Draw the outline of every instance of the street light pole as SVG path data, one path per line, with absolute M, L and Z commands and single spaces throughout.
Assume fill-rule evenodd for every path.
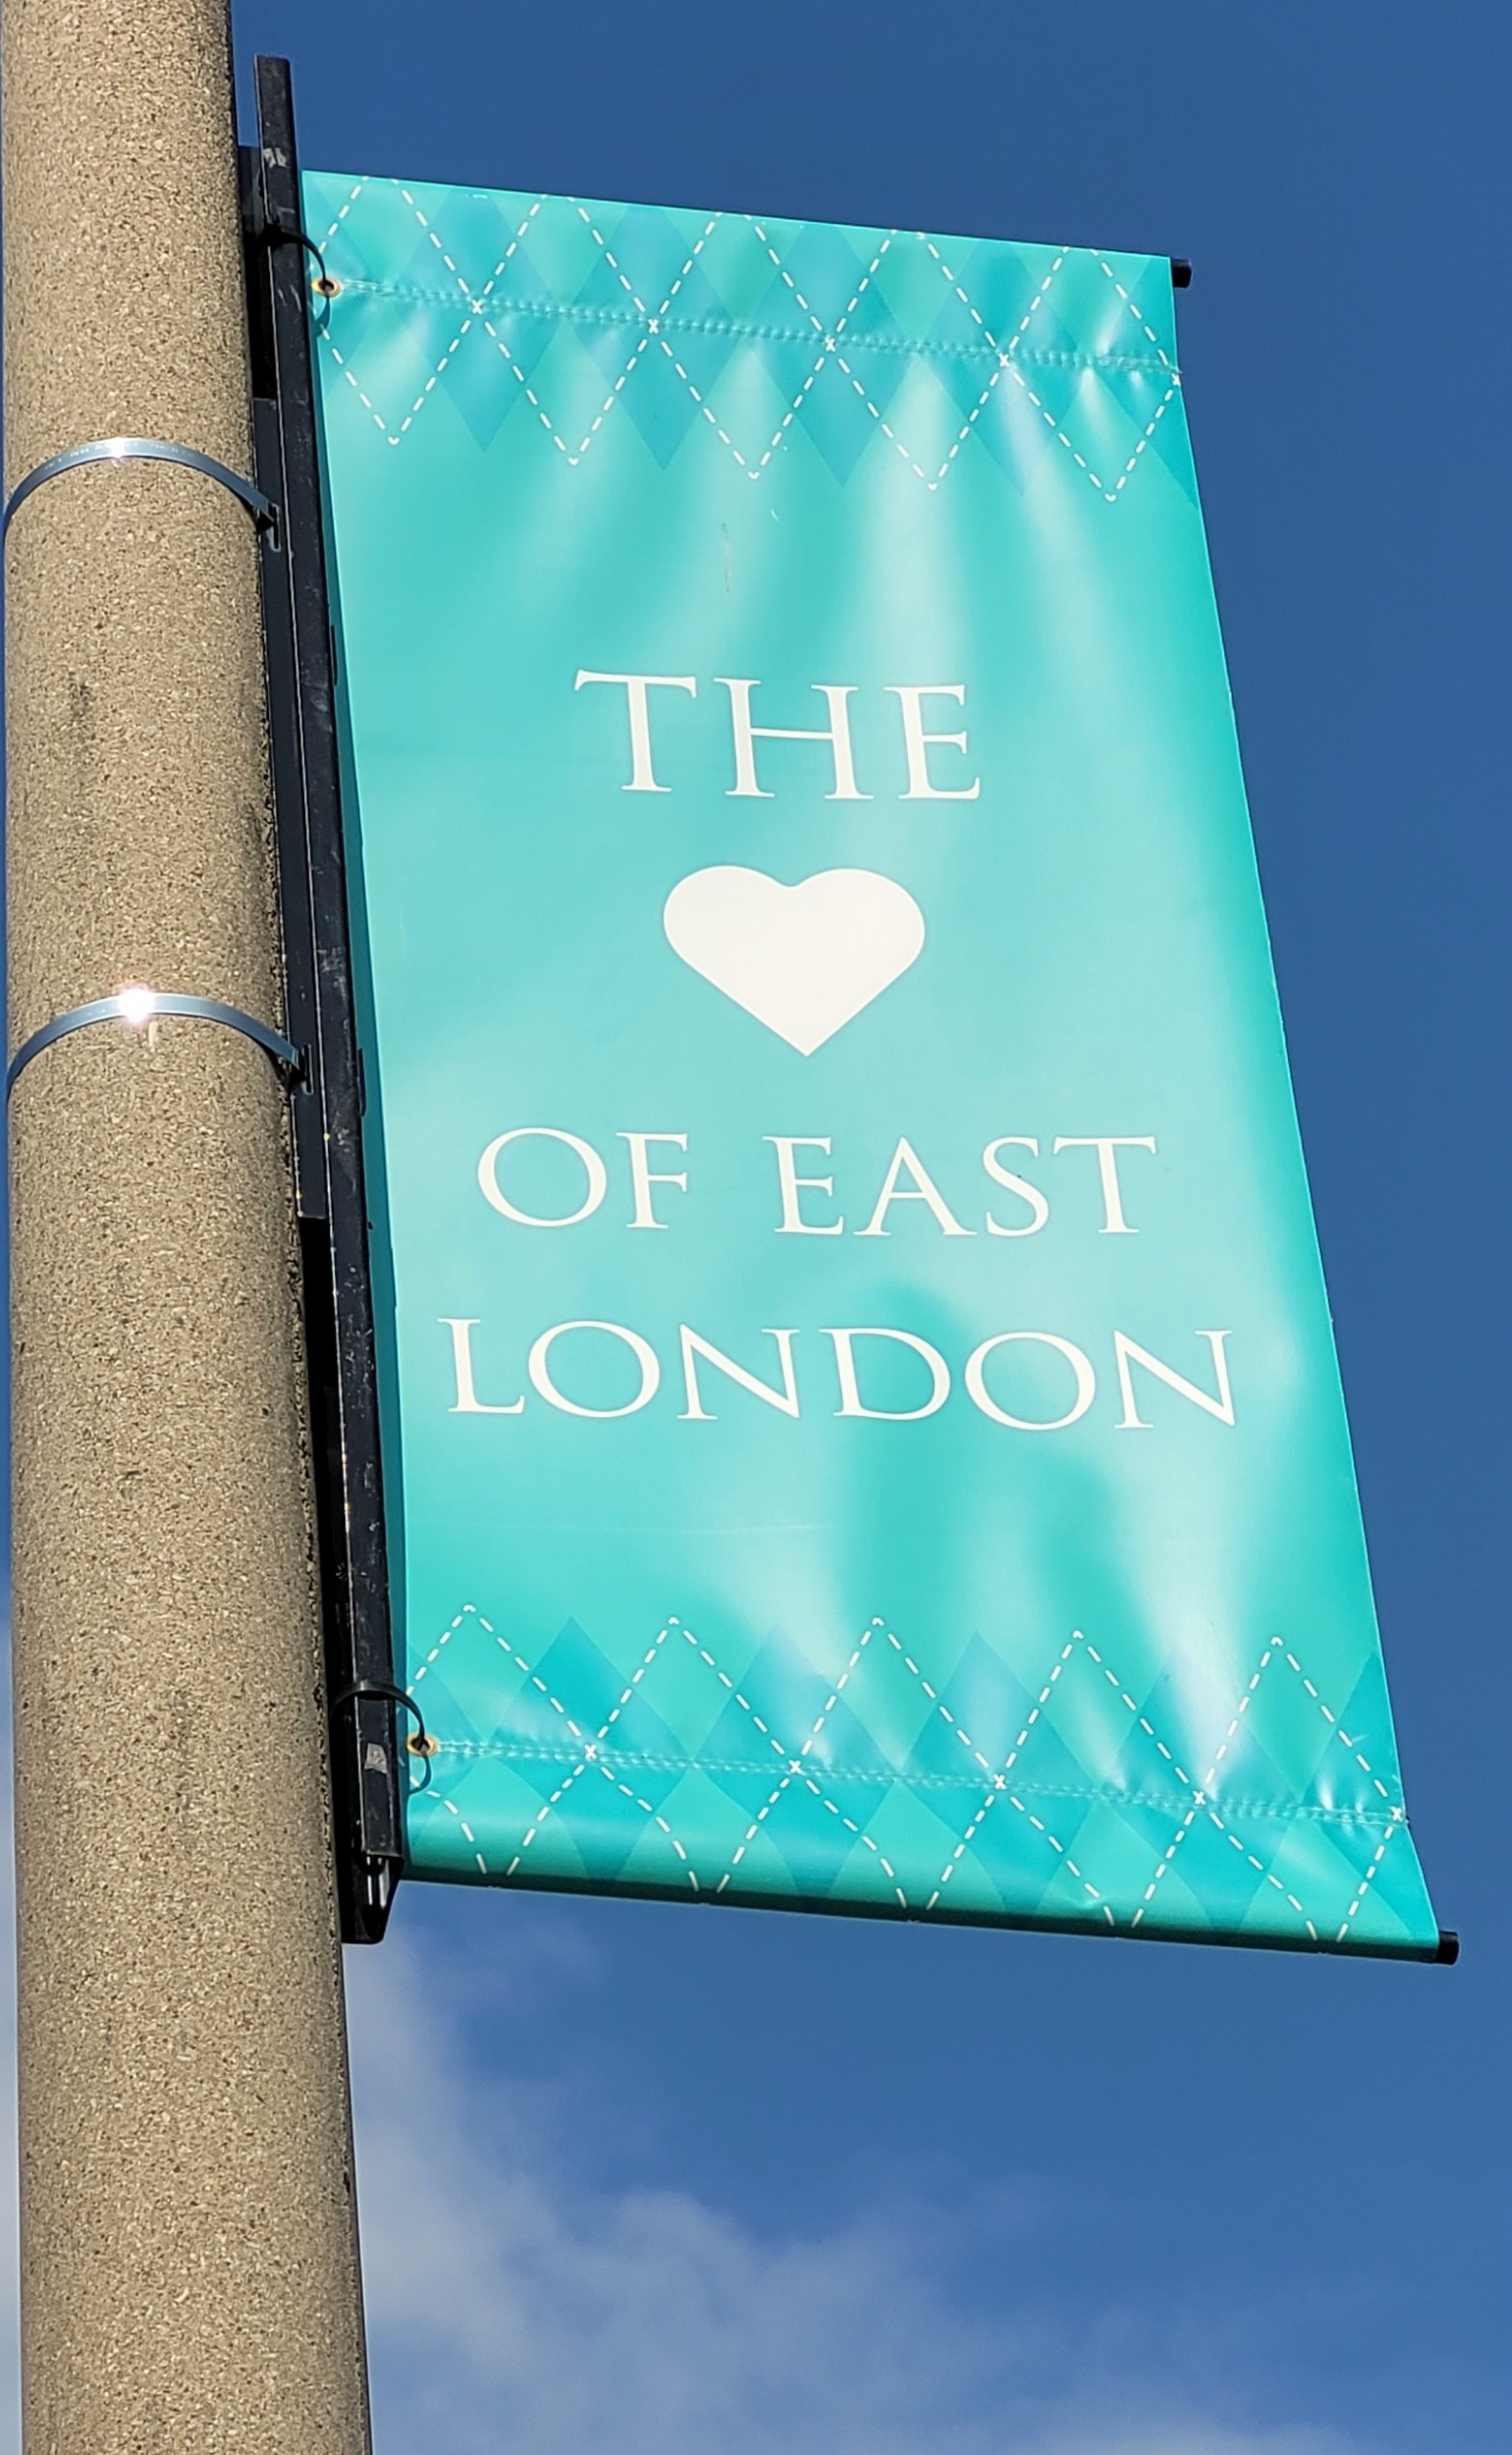
M 12 1092 L 16 1720 L 24 2398 L 27 2455 L 359 2455 L 368 2442 L 348 2089 L 284 1083 L 264 1045 L 225 1019 L 172 1011 L 140 1026 L 113 1017 L 67 1030 L 29 1058 Z M 84 460 L 39 484 L 17 509 L 7 535 L 10 1047 L 128 987 L 210 1000 L 280 1031 L 280 961 L 271 866 L 256 533 L 248 505 L 201 464 L 250 471 L 243 274 L 225 0 L 3 0 L 7 483 L 76 447 L 118 437 L 159 440 L 202 459 Z

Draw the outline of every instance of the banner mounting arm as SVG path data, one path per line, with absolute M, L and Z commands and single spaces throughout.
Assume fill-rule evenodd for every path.
M 335 650 L 327 568 L 304 253 L 320 254 L 304 235 L 289 63 L 261 56 L 254 63 L 258 141 L 241 153 L 256 484 L 281 505 L 281 534 L 262 536 L 262 580 L 272 776 L 285 961 L 287 1030 L 308 1057 L 290 1106 L 303 1279 L 338 1878 L 345 1940 L 379 1941 L 405 1858 L 404 1802 L 392 1642 L 362 1133 L 362 1082 L 357 1045 L 342 820 Z

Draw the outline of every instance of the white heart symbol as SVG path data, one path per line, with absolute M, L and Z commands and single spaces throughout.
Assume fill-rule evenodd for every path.
M 671 893 L 663 914 L 667 938 L 682 960 L 804 1055 L 811 1055 L 914 962 L 925 944 L 925 920 L 914 899 L 894 881 L 863 869 L 826 870 L 790 888 L 757 870 L 731 865 L 707 868 L 684 878 Z

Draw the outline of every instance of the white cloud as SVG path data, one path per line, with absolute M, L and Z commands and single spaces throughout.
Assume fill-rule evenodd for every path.
M 399 1932 L 379 1951 L 349 1955 L 369 2328 L 373 2339 L 378 2455 L 441 2448 L 452 2455 L 1365 2455 L 1357 2441 L 1310 2428 L 1247 2430 L 1205 2418 L 1201 2361 L 1158 2313 L 1083 2313 L 1043 2296 L 1010 2325 L 962 2309 L 948 2287 L 951 2211 L 883 2208 L 840 2228 L 770 2239 L 685 2193 L 595 2185 L 590 2146 L 602 2109 L 571 2080 L 547 2100 L 504 2070 L 483 2071 L 466 2051 L 456 1978 L 439 1946 Z
M 948 2263 L 964 2228 L 1021 2223 L 1012 2197 L 967 2209 L 888 2204 L 844 2226 L 770 2239 L 684 2192 L 605 2187 L 592 2181 L 602 2105 L 577 2079 L 550 2088 L 468 2058 L 463 2019 L 477 1968 L 459 1972 L 442 1946 L 400 1932 L 379 1951 L 349 1954 L 366 2284 L 379 2455 L 1369 2455 L 1359 2441 L 1323 2428 L 1238 2428 L 1207 2417 L 1211 2372 L 1184 2321 L 1039 2299 L 1011 2324 L 964 2311 L 949 2290 Z M 14 2151 L 0 2159 L 0 2455 L 19 2449 Z M 536 1926 L 496 1980 L 544 2016 L 584 1974 L 570 1930 Z M 0 1876 L 0 2102 L 15 2105 L 9 1852 Z

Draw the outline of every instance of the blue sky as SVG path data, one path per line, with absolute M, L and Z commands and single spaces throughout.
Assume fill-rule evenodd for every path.
M 584 1901 L 405 1888 L 384 1949 L 351 1957 L 352 2023 L 379 2449 L 526 2455 L 1482 2455 L 1506 2445 L 1505 1838 L 1506 1119 L 1506 355 L 1500 162 L 1512 33 L 1493 6 L 977 0 L 928 11 L 822 0 L 746 12 L 671 0 L 561 10 L 243 0 L 237 46 L 290 54 L 307 165 L 1187 254 L 1197 269 L 1179 310 L 1183 363 L 1302 1118 L 1349 1399 L 1413 1823 L 1439 1913 L 1466 1945 L 1456 1971 Z

